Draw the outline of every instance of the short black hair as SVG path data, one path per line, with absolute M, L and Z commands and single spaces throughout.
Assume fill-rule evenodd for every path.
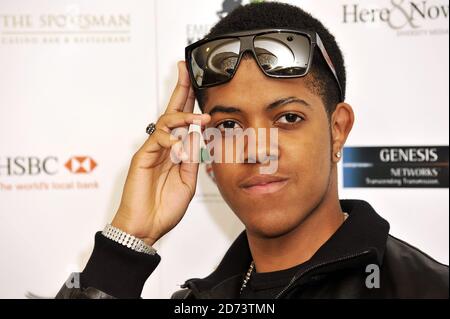
M 334 37 L 321 22 L 300 8 L 289 4 L 276 2 L 258 2 L 248 4 L 243 6 L 239 6 L 213 26 L 206 36 L 211 37 L 229 33 L 256 29 L 271 28 L 287 28 L 313 31 L 318 33 L 332 61 L 342 88 L 342 99 L 345 99 L 346 75 L 344 61 L 342 53 Z M 311 84 L 311 89 L 321 97 L 326 109 L 328 116 L 334 112 L 336 106 L 340 101 L 340 91 L 334 77 L 319 50 L 314 50 L 313 64 L 310 70 L 313 80 Z M 201 110 L 203 110 L 206 99 L 206 95 L 207 89 L 199 90 L 195 88 L 195 93 Z

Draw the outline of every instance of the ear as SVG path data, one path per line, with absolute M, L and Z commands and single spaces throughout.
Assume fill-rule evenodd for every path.
M 349 104 L 342 102 L 337 105 L 335 110 L 332 115 L 330 124 L 331 128 L 332 140 L 332 155 L 331 153 L 332 161 L 335 163 L 339 162 L 342 153 L 342 149 L 351 130 L 353 126 L 354 120 L 354 113 L 352 108 Z

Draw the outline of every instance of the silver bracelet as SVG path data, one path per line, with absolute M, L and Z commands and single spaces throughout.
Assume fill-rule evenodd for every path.
M 105 226 L 102 235 L 110 239 L 131 249 L 135 251 L 151 255 L 156 255 L 156 250 L 152 247 L 148 245 L 142 240 L 119 229 L 109 224 Z

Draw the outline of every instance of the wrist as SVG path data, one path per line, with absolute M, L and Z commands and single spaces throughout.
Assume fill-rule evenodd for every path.
M 109 227 L 112 231 L 112 233 L 121 233 L 122 237 L 126 236 L 129 241 L 133 240 L 140 241 L 144 244 L 152 249 L 153 249 L 153 244 L 157 241 L 153 239 L 152 238 L 143 236 L 140 232 L 136 231 L 133 227 L 130 227 L 130 225 L 125 223 L 119 222 L 115 219 L 110 224 L 106 226 L 104 232 L 103 230 L 103 235 L 106 235 L 106 231 Z M 118 242 L 120 242 L 117 240 L 121 238 L 116 238 L 114 239 L 110 237 L 112 236 L 105 236 Z
M 142 231 L 142 224 L 138 225 L 136 225 L 117 216 L 120 214 L 116 214 L 110 225 L 121 230 L 143 241 L 148 245 L 150 246 L 154 245 L 157 240 L 157 239 L 147 236 L 146 232 Z

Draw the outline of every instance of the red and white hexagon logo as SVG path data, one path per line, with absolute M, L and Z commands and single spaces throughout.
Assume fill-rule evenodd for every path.
M 97 164 L 91 157 L 87 156 L 74 156 L 67 161 L 64 166 L 71 172 L 75 174 L 85 174 L 90 173 L 94 170 L 97 165 Z

